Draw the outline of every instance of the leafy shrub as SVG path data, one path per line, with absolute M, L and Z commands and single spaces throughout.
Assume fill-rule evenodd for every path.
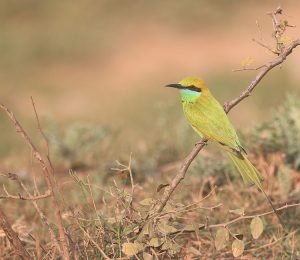
M 274 152 L 283 152 L 286 156 L 286 161 L 289 165 L 295 169 L 300 169 L 300 106 L 299 97 L 290 94 L 286 98 L 284 104 L 278 109 L 273 118 L 271 122 L 264 123 L 256 127 L 255 131 L 250 135 L 250 145 L 252 145 L 253 150 L 257 150 L 261 151 L 265 153 Z
M 108 127 L 97 126 L 93 124 L 81 122 L 78 122 L 73 124 L 66 128 L 62 134 L 60 134 L 52 129 L 50 133 L 48 133 L 50 148 L 55 160 L 59 162 L 65 166 L 65 167 L 74 169 L 79 168 L 85 167 L 96 161 L 98 161 L 93 158 L 100 148 L 100 144 L 103 143 L 104 139 L 110 134 L 110 129 L 106 128 Z

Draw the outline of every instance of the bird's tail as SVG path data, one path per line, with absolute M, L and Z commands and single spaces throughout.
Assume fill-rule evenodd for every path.
M 227 152 L 227 153 L 235 165 L 242 177 L 245 182 L 255 184 L 261 191 L 264 195 L 268 201 L 274 212 L 277 216 L 279 221 L 284 228 L 284 225 L 278 213 L 269 197 L 264 190 L 262 186 L 260 174 L 258 170 L 255 167 L 250 161 L 245 153 L 242 153 L 242 158 L 240 158 L 229 152 Z
M 252 183 L 256 185 L 261 191 L 263 191 L 263 187 L 262 187 L 260 174 L 259 172 L 253 165 L 249 160 L 246 155 L 242 153 L 242 158 L 240 158 L 229 152 L 227 152 L 229 156 L 234 163 L 236 167 L 241 175 L 245 183 Z

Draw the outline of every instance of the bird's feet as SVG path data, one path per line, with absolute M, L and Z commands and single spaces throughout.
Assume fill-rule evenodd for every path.
M 196 145 L 194 146 L 203 145 L 207 145 L 208 140 L 206 139 L 202 139 L 194 144 Z

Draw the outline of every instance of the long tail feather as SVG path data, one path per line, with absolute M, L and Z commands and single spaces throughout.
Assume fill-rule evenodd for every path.
M 254 183 L 260 190 L 264 190 L 263 189 L 261 182 L 261 179 L 259 171 L 257 170 L 249 160 L 246 155 L 243 154 L 243 158 L 245 159 L 241 159 L 229 152 L 228 153 L 228 154 L 231 159 L 234 163 L 236 167 L 241 175 L 245 183 Z
M 269 197 L 264 190 L 261 183 L 261 179 L 260 174 L 259 172 L 249 160 L 246 154 L 241 154 L 243 155 L 243 159 L 240 158 L 229 152 L 227 152 L 227 153 L 235 165 L 241 175 L 243 179 L 246 183 L 253 183 L 259 188 L 266 198 L 273 210 L 282 226 L 284 227 L 284 225 L 277 211 L 274 206 Z

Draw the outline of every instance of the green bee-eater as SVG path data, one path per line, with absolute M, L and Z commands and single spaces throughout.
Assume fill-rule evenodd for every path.
M 188 77 L 176 84 L 170 84 L 166 86 L 180 89 L 181 99 L 185 116 L 192 127 L 201 137 L 204 137 L 218 144 L 222 149 L 226 151 L 229 156 L 233 161 L 244 180 L 244 181 L 253 183 L 261 189 L 262 188 L 258 171 L 249 160 L 246 153 L 239 140 L 235 130 L 228 118 L 224 110 L 218 101 L 216 100 L 202 80 L 194 77 Z
M 211 93 L 203 81 L 194 77 L 187 77 L 178 83 L 166 85 L 168 87 L 172 87 L 180 90 L 182 104 L 184 113 L 188 121 L 194 130 L 202 137 L 204 137 L 218 144 L 229 156 L 235 165 L 245 182 L 249 182 L 253 183 L 265 194 L 273 209 L 275 212 L 275 210 L 270 200 L 264 191 L 260 179 L 260 173 L 253 165 L 248 158 L 245 150 L 242 146 L 239 140 L 235 130 L 228 118 L 223 108 Z

